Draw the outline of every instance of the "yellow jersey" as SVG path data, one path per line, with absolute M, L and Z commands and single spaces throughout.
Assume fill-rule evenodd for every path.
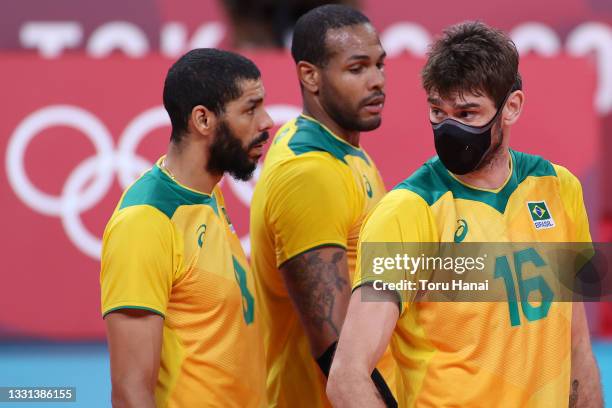
M 104 232 L 100 277 L 103 315 L 124 308 L 145 309 L 164 317 L 161 360 L 155 395 L 157 407 L 265 407 L 265 363 L 254 294 L 254 282 L 244 253 L 227 215 L 221 191 L 217 186 L 210 195 L 193 190 L 178 183 L 159 166 L 163 158 L 124 192 Z
M 311 117 L 302 115 L 280 127 L 265 159 L 261 175 L 255 189 L 251 206 L 251 260 L 255 278 L 258 310 L 262 320 L 267 367 L 267 385 L 268 401 L 271 407 L 316 407 L 329 406 L 325 391 L 325 378 L 311 354 L 308 341 L 289 296 L 279 269 L 283 263 L 298 255 L 321 246 L 338 246 L 346 249 L 350 275 L 352 279 L 356 257 L 356 244 L 363 219 L 385 193 L 384 184 L 374 163 L 364 150 L 348 143 Z M 379 366 L 383 374 L 392 371 Z
M 398 321 L 390 342 L 399 373 L 396 383 L 399 405 L 405 407 L 567 407 L 570 387 L 572 303 L 568 302 L 553 302 L 545 309 L 524 305 L 529 300 L 521 299 L 521 310 L 516 299 L 502 302 L 403 302 Z M 430 160 L 383 198 L 365 222 L 360 238 L 360 245 L 377 242 L 433 242 L 511 242 L 590 242 L 590 233 L 579 181 L 566 169 L 538 157 L 510 150 L 511 172 L 505 184 L 498 190 L 477 189 L 463 183 L 447 170 L 437 157 Z M 374 278 L 359 262 L 354 283 L 355 288 Z M 517 257 L 507 263 L 511 277 L 520 266 Z M 490 276 L 491 281 L 500 276 Z

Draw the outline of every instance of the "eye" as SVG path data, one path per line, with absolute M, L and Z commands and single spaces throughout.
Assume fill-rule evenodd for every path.
M 470 111 L 461 111 L 459 115 L 461 118 L 465 119 L 469 119 L 473 117 L 474 116 L 474 112 Z
M 255 111 L 255 109 L 256 108 L 252 107 L 245 112 L 249 115 L 254 115 Z
M 363 69 L 363 65 L 352 65 L 354 66 L 350 66 L 348 70 L 352 73 L 355 74 L 359 74 Z
M 377 68 L 380 70 L 384 70 L 385 66 L 385 63 L 384 62 L 381 62 L 377 63 Z
M 437 116 L 441 115 L 442 113 L 439 109 L 433 108 L 431 110 L 432 115 Z

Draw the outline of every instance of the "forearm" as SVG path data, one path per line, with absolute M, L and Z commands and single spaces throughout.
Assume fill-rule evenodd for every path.
M 594 357 L 591 350 L 590 342 L 586 338 L 582 344 L 578 344 L 572 351 L 572 363 L 569 404 L 569 408 L 599 408 L 603 407 L 603 402 L 599 371 Z
M 352 295 L 344 327 L 341 335 L 328 380 L 327 391 L 329 399 L 335 407 L 352 407 L 356 406 L 377 407 L 396 407 L 397 403 L 381 376 L 375 376 L 376 384 L 372 377 L 372 371 L 376 372 L 375 367 L 383 354 L 388 344 L 399 315 L 399 310 L 394 301 L 393 295 L 389 296 L 385 293 L 378 293 L 380 302 L 362 302 L 362 293 L 374 294 L 371 287 L 365 286 L 357 289 Z
M 112 393 L 112 404 L 113 408 L 154 408 L 156 407 L 154 395 L 154 391 L 147 387 L 138 385 L 120 384 L 117 385 L 113 384 Z
M 603 407 L 603 403 L 599 372 L 596 362 L 593 356 L 585 310 L 582 302 L 577 302 L 572 305 L 572 328 L 571 357 L 572 361 L 570 386 L 569 407 L 574 408 L 598 408 Z
M 280 268 L 290 297 L 309 341 L 313 358 L 319 359 L 333 343 L 337 342 L 343 324 L 350 295 L 350 287 L 348 281 L 348 269 L 345 250 L 334 247 L 326 247 L 305 253 L 294 258 Z
M 329 399 L 333 406 L 337 408 L 354 407 L 379 407 L 384 408 L 385 405 L 372 380 L 366 368 L 351 367 L 350 365 L 345 367 L 341 362 L 335 362 L 331 370 L 327 386 L 327 394 Z

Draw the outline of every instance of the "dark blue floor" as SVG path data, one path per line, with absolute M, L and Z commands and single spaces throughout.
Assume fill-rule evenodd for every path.
M 0 386 L 71 386 L 77 388 L 77 403 L 41 403 L 37 404 L 21 403 L 0 403 L 0 408 L 14 407 L 18 408 L 35 407 L 74 407 L 93 408 L 110 406 L 110 379 L 107 346 L 102 343 L 83 344 L 15 343 L 0 343 Z M 594 342 L 593 347 L 601 372 L 605 395 L 612 399 L 612 342 Z M 612 403 L 608 401 L 605 407 L 612 407 Z

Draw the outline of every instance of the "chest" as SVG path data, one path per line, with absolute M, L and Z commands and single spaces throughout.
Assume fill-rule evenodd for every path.
M 488 195 L 478 199 L 470 199 L 456 196 L 450 191 L 432 207 L 440 242 L 567 242 L 572 240 L 570 222 L 555 179 L 550 178 L 546 180 L 531 180 L 524 183 L 507 195 Z
M 563 278 L 567 272 L 560 250 L 574 239 L 571 223 L 555 180 L 550 178 L 546 180 L 528 181 L 520 185 L 508 196 L 487 200 L 472 200 L 447 193 L 432 208 L 435 226 L 440 242 L 453 243 L 468 243 L 464 245 L 446 246 L 457 253 L 483 257 L 484 269 L 461 275 L 447 273 L 455 281 L 470 281 L 470 276 L 477 276 L 471 281 L 488 283 L 479 297 L 459 297 L 462 301 L 419 304 L 413 311 L 414 327 L 420 327 L 428 331 L 427 337 L 435 339 L 450 349 L 461 350 L 472 344 L 483 344 L 492 349 L 481 348 L 478 352 L 491 358 L 502 345 L 488 338 L 506 339 L 509 333 L 520 333 L 517 342 L 530 338 L 564 338 L 567 334 L 567 325 L 572 315 L 567 303 L 554 301 L 567 298 L 567 290 Z
M 172 288 L 171 303 L 180 308 L 186 308 L 203 317 L 223 313 L 227 313 L 230 309 L 235 312 L 242 310 L 247 323 L 253 320 L 253 293 L 252 280 L 245 255 L 224 207 L 192 206 L 178 210 L 174 220 L 181 245 L 182 258 L 179 267 L 183 270 Z

